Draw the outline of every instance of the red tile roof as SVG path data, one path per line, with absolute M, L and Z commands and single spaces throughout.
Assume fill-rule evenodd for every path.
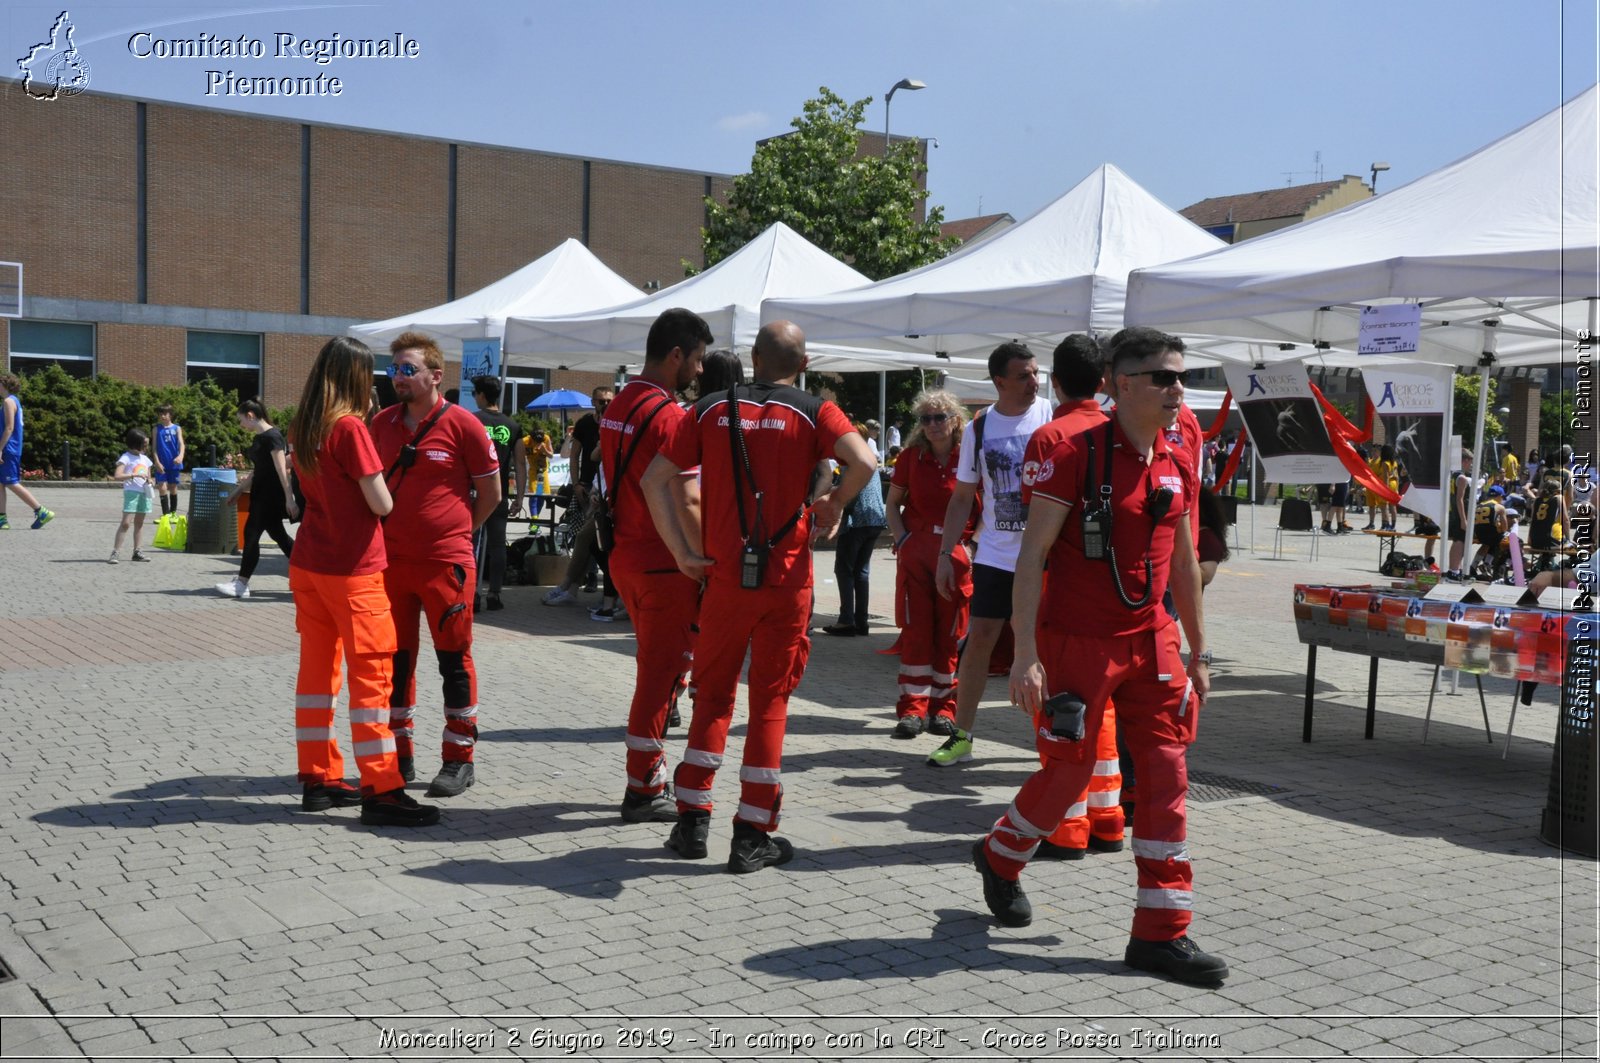
M 1000 213 L 943 222 L 941 228 L 942 235 L 959 239 L 966 242 L 995 224 L 1014 220 L 1010 213 Z
M 1217 226 L 1230 222 L 1239 223 L 1303 215 L 1318 199 L 1343 184 L 1346 178 L 1338 180 L 1284 187 L 1235 195 L 1209 198 L 1179 210 L 1182 216 L 1202 227 Z

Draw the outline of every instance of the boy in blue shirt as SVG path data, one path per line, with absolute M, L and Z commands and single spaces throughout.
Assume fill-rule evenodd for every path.
M 174 423 L 173 408 L 169 403 L 157 407 L 158 421 L 153 433 L 153 462 L 155 483 L 161 506 L 161 515 L 178 512 L 178 486 L 186 455 L 186 446 L 182 428 Z
M 6 492 L 14 493 L 35 512 L 35 518 L 31 526 L 35 531 L 54 518 L 54 513 L 41 505 L 37 500 L 21 483 L 21 460 L 24 432 L 24 419 L 22 406 L 13 393 L 20 388 L 20 382 L 14 374 L 0 372 L 0 532 L 10 527 L 6 511 Z

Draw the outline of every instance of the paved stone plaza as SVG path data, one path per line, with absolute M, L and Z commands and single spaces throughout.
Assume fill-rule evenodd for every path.
M 361 828 L 354 809 L 302 814 L 294 771 L 291 706 L 297 646 L 284 560 L 269 546 L 248 602 L 220 599 L 210 587 L 235 572 L 234 559 L 158 552 L 150 565 L 105 565 L 120 506 L 115 491 L 43 489 L 59 519 L 34 533 L 12 499 L 13 531 L 1 532 L 0 704 L 10 732 L 0 757 L 0 959 L 16 978 L 0 985 L 0 1058 L 811 1058 L 1593 1059 L 1596 1054 L 1596 866 L 1539 841 L 1556 716 L 1553 690 L 1519 713 L 1508 758 L 1502 759 L 1511 683 L 1485 680 L 1494 743 L 1487 742 L 1471 680 L 1437 700 L 1426 746 L 1421 741 L 1430 670 L 1383 664 L 1375 741 L 1363 740 L 1366 660 L 1322 652 L 1314 742 L 1300 742 L 1305 658 L 1289 609 L 1293 582 L 1377 579 L 1369 538 L 1324 539 L 1320 561 L 1306 560 L 1309 536 L 1289 535 L 1290 561 L 1270 561 L 1274 509 L 1256 510 L 1255 550 L 1236 553 L 1206 596 L 1215 685 L 1190 761 L 1197 942 L 1229 960 L 1233 974 L 1217 991 L 1170 984 L 1121 965 L 1135 885 L 1130 853 L 1031 866 L 1032 927 L 1002 930 L 987 913 L 969 851 L 1035 764 L 1025 722 L 992 680 L 973 764 L 939 771 L 923 763 L 940 739 L 891 740 L 896 677 L 886 622 L 871 639 L 816 638 L 810 668 L 791 706 L 783 830 L 800 852 L 791 865 L 737 878 L 724 872 L 742 726 L 734 727 L 708 861 L 682 862 L 662 846 L 667 826 L 621 824 L 623 725 L 631 681 L 631 627 L 590 622 L 585 609 L 540 607 L 534 588 L 508 588 L 506 611 L 480 617 L 477 640 L 482 732 L 477 786 L 445 805 L 440 825 L 412 833 Z M 420 791 L 436 766 L 439 695 L 423 668 L 418 713 Z M 881 551 L 874 561 L 874 613 L 888 614 L 893 559 Z M 820 623 L 838 603 L 819 571 Z

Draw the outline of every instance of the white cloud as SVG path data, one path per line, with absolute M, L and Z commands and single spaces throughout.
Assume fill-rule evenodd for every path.
M 716 125 L 719 130 L 725 132 L 743 132 L 759 128 L 769 123 L 769 117 L 765 112 L 755 111 L 751 111 L 743 113 L 725 116 L 717 121 Z

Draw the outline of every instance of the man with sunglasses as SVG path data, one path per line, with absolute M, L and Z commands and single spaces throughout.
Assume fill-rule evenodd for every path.
M 1186 841 L 1186 752 L 1209 689 L 1209 659 L 1200 606 L 1201 579 L 1187 513 L 1197 496 L 1197 477 L 1164 438 L 1184 402 L 1183 341 L 1152 329 L 1129 327 L 1111 340 L 1111 380 L 1117 407 L 1108 424 L 1079 433 L 1044 454 L 1028 488 L 1029 520 L 1018 557 L 1014 596 L 1016 651 L 1011 677 L 1011 699 L 1038 719 L 1034 737 L 1043 766 L 1029 778 L 991 832 L 972 847 L 988 907 L 1004 926 L 1028 926 L 1033 914 L 1019 881 L 1021 871 L 1094 771 L 1104 705 L 1114 695 L 1119 728 L 1138 766 L 1141 791 L 1132 837 L 1139 892 L 1125 963 L 1193 984 L 1216 986 L 1228 975 L 1225 961 L 1203 952 L 1187 935 L 1192 910 L 1191 867 Z M 1192 653 L 1185 668 L 1177 627 L 1160 603 L 1169 584 Z M 1041 596 L 1046 561 L 1051 575 Z
M 500 472 L 495 450 L 481 422 L 440 395 L 445 359 L 433 338 L 419 333 L 405 333 L 391 343 L 392 362 L 389 369 L 398 402 L 374 416 L 370 429 L 395 506 L 383 524 L 388 563 L 384 575 L 397 635 L 390 719 L 402 774 L 408 782 L 415 778 L 413 735 L 421 615 L 426 615 L 442 681 L 445 721 L 442 745 L 443 765 L 426 792 L 432 797 L 456 797 L 475 782 L 473 755 L 478 732 L 476 676 L 471 652 L 474 598 L 478 582 L 472 536 L 501 502 Z

